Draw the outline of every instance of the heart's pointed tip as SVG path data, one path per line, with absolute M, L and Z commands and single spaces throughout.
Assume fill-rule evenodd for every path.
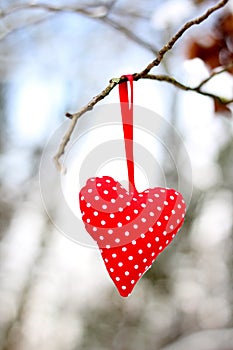
M 125 298 L 130 297 L 134 288 L 134 286 L 132 289 L 131 287 L 129 291 L 128 287 L 126 290 L 122 290 L 122 289 L 120 286 L 119 288 L 115 285 L 117 290 L 121 297 Z

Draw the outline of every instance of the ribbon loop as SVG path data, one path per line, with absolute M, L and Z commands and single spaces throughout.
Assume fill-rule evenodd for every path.
M 124 75 L 123 77 L 127 78 L 130 84 L 130 99 L 129 101 L 128 86 L 128 81 L 119 84 L 119 94 L 121 110 L 123 128 L 124 136 L 125 149 L 127 164 L 128 173 L 129 187 L 129 192 L 137 192 L 135 185 L 134 174 L 134 168 L 133 145 L 133 75 Z

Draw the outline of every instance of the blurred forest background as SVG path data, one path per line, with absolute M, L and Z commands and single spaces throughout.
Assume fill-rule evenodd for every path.
M 108 350 L 149 350 L 153 349 L 174 350 L 233 350 L 233 149 L 232 104 L 224 105 L 211 98 L 194 92 L 183 91 L 165 82 L 141 80 L 135 84 L 135 103 L 154 110 L 171 123 L 183 137 L 191 160 L 193 175 L 193 191 L 184 226 L 170 247 L 161 255 L 139 283 L 130 297 L 126 299 L 120 298 L 108 277 L 97 251 L 77 245 L 59 233 L 48 218 L 41 201 L 38 174 L 41 154 L 49 136 L 63 121 L 65 112 L 77 110 L 105 87 L 110 78 L 140 71 L 155 58 L 157 50 L 188 20 L 200 14 L 218 1 L 198 0 L 104 0 L 84 1 L 72 0 L 44 1 L 41 9 L 32 6 L 41 2 L 32 1 L 26 5 L 25 1 L 1 0 L 0 17 L 0 263 L 0 350 Z M 233 58 L 233 4 L 231 0 L 225 7 L 215 13 L 203 23 L 190 29 L 165 58 L 155 73 L 165 73 L 190 86 L 196 86 L 219 67 L 225 67 L 225 71 L 216 75 L 204 85 L 205 90 L 229 99 L 233 98 L 232 62 Z M 117 87 L 103 102 L 117 102 Z M 51 188 L 51 199 L 59 214 L 59 205 Z M 172 187 L 173 175 L 168 166 L 166 175 Z M 171 141 L 170 148 L 177 147 Z

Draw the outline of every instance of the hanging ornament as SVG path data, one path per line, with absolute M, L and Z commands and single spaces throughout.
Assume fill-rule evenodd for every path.
M 173 189 L 159 187 L 147 189 L 140 193 L 136 190 L 134 178 L 133 137 L 133 75 L 125 75 L 130 84 L 130 100 L 128 94 L 128 86 L 126 81 L 119 84 L 119 91 L 124 137 L 128 174 L 129 186 L 128 192 L 119 182 L 108 176 L 89 178 L 79 194 L 80 207 L 84 224 L 87 231 L 97 243 L 108 273 L 116 286 L 121 296 L 125 297 L 129 296 L 138 281 L 151 266 L 157 257 L 169 244 L 173 239 L 182 225 L 184 220 L 186 206 L 182 195 Z

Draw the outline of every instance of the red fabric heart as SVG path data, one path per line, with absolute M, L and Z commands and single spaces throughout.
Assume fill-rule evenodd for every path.
M 135 286 L 137 282 L 153 263 L 158 255 L 164 250 L 174 237 L 183 223 L 185 212 L 185 204 L 183 198 L 180 193 L 172 189 L 159 188 L 149 189 L 141 193 L 128 193 L 120 184 L 109 176 L 90 178 L 80 192 L 79 198 L 83 221 L 86 229 L 98 245 L 107 270 L 121 295 L 127 297 Z
M 131 293 L 137 282 L 142 276 L 151 266 L 158 255 L 162 252 L 175 236 L 184 221 L 185 211 L 186 206 L 182 196 L 180 193 L 172 189 L 157 187 L 153 189 L 148 189 L 141 193 L 137 192 L 134 180 L 133 139 L 133 79 L 132 74 L 124 77 L 130 81 L 131 93 L 131 98 L 129 103 L 127 84 L 126 82 L 120 84 L 119 89 L 124 136 L 129 183 L 129 192 L 118 182 L 109 176 L 90 178 L 80 192 L 79 197 L 80 207 L 84 224 L 87 231 L 98 244 L 103 259 L 107 270 L 121 295 L 126 297 Z

